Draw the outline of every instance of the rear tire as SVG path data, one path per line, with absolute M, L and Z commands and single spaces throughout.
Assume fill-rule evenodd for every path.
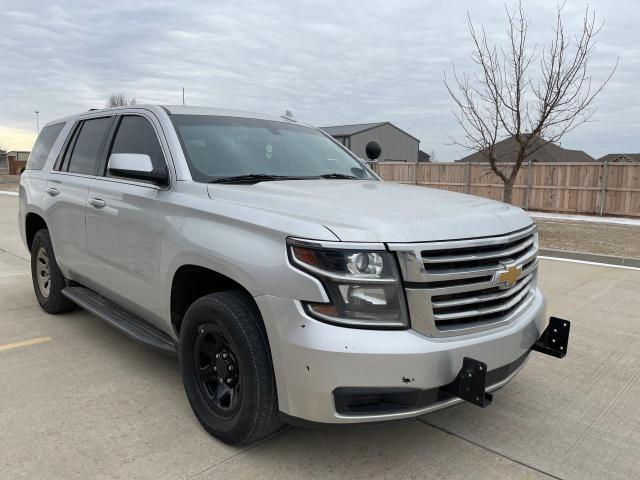
M 235 445 L 252 443 L 271 434 L 281 426 L 278 416 L 277 394 L 270 353 L 265 329 L 259 312 L 248 295 L 240 291 L 225 291 L 207 295 L 194 302 L 186 313 L 180 329 L 179 355 L 183 381 L 187 397 L 196 416 L 206 431 L 225 443 Z
M 31 266 L 32 280 L 35 294 L 40 305 L 47 313 L 54 314 L 66 312 L 71 310 L 76 306 L 73 302 L 62 295 L 62 290 L 66 285 L 65 280 L 58 266 L 49 233 L 47 229 L 41 229 L 35 235 L 32 243 L 31 252 Z

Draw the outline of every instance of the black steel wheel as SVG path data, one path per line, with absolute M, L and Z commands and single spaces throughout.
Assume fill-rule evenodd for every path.
M 186 312 L 180 328 L 179 353 L 183 381 L 187 397 L 196 416 L 204 428 L 215 437 L 229 444 L 249 444 L 272 433 L 280 426 L 275 381 L 267 336 L 262 319 L 253 299 L 243 291 L 225 291 L 207 295 L 195 301 Z
M 195 358 L 195 370 L 198 383 L 202 394 L 207 398 L 212 410 L 224 418 L 232 418 L 237 412 L 241 404 L 242 384 L 237 349 L 230 338 L 229 334 L 223 326 L 213 321 L 199 326 L 195 346 L 196 353 Z

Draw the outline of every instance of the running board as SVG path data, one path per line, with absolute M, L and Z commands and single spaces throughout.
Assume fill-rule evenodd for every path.
M 98 317 L 113 327 L 140 343 L 168 355 L 177 356 L 177 342 L 171 337 L 125 309 L 88 288 L 77 286 L 63 288 L 62 294 L 69 299 L 84 309 Z

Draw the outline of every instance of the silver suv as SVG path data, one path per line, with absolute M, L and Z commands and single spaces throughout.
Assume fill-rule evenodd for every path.
M 545 300 L 537 285 L 537 232 L 528 215 L 513 206 L 462 194 L 382 182 L 365 163 L 320 130 L 285 118 L 185 106 L 137 106 L 87 112 L 48 123 L 39 135 L 20 183 L 20 232 L 31 254 L 33 283 L 38 303 L 49 313 L 65 312 L 78 305 L 140 342 L 179 357 L 185 390 L 194 412 L 205 429 L 226 443 L 249 443 L 270 434 L 284 421 L 296 424 L 347 424 L 413 417 L 464 401 L 486 407 L 493 391 L 507 383 L 525 363 L 532 349 L 560 357 L 566 353 L 569 322 L 553 318 L 546 329 Z M 372 141 L 366 150 L 372 159 L 380 154 L 380 145 Z

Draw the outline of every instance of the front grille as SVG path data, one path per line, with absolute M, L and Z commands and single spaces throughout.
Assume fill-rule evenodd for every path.
M 479 322 L 490 322 L 509 314 L 516 310 L 527 297 L 530 291 L 530 284 L 533 275 L 529 274 L 514 286 L 508 289 L 502 290 L 498 287 L 481 290 L 488 292 L 482 294 L 472 290 L 458 294 L 460 297 L 455 300 L 441 300 L 447 295 L 438 295 L 437 291 L 431 295 L 434 322 L 437 328 L 445 330 Z
M 479 239 L 419 244 L 404 246 L 396 245 L 391 248 L 397 251 L 404 278 L 408 285 L 406 289 L 412 324 L 419 331 L 434 336 L 457 335 L 494 327 L 507 323 L 532 300 L 537 282 L 537 243 L 535 225 L 526 229 L 502 236 Z M 519 273 L 517 281 L 512 277 L 510 283 L 499 277 L 503 274 L 508 278 L 513 269 Z

